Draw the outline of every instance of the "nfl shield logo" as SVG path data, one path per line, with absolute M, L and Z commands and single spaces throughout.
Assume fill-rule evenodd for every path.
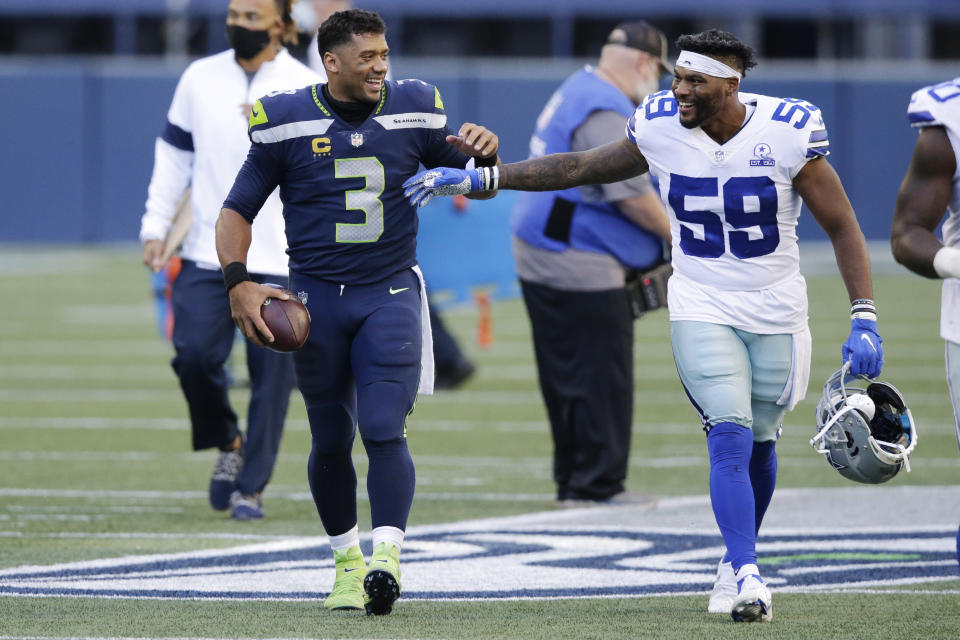
M 363 134 L 359 132 L 351 133 L 351 137 L 350 140 L 353 147 L 359 147 L 363 145 L 364 139 Z

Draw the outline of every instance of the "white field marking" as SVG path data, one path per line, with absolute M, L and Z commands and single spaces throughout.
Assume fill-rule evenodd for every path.
M 112 636 L 108 637 L 90 636 L 71 636 L 67 637 L 51 636 L 11 636 L 1 635 L 0 640 L 222 640 L 222 638 L 177 637 L 142 637 Z M 314 638 L 270 638 L 266 639 L 237 637 L 237 640 L 334 640 L 336 639 Z
M 938 566 L 953 566 L 957 564 L 957 559 L 923 562 L 864 562 L 859 564 L 835 565 L 831 564 L 824 567 L 820 567 L 819 570 L 812 567 L 798 567 L 778 570 L 778 574 L 787 575 L 799 575 L 824 572 L 841 572 L 852 571 L 862 569 L 871 569 L 905 567 Z M 908 549 L 903 551 L 903 553 L 909 553 Z
M 19 403 L 41 403 L 45 404 L 54 403 L 103 403 L 128 404 L 169 402 L 182 401 L 182 392 L 177 389 L 147 389 L 127 388 L 79 389 L 75 388 L 65 389 L 44 389 L 40 388 L 18 389 L 0 388 L 0 402 Z
M 51 430 L 72 429 L 81 430 L 101 430 L 170 431 L 184 431 L 189 430 L 189 418 L 116 418 L 55 416 L 51 417 L 8 417 L 0 416 L 0 429 L 6 428 L 10 429 Z M 294 422 L 302 422 L 306 426 L 306 421 L 287 420 L 287 430 Z
M 61 320 L 66 323 L 77 324 L 118 325 L 136 325 L 143 326 L 155 322 L 155 310 L 152 301 L 132 304 L 107 304 L 93 305 L 73 304 L 60 307 Z
M 828 594 L 832 593 L 841 594 L 861 594 L 876 595 L 889 594 L 912 595 L 960 595 L 960 589 L 944 589 L 940 590 L 920 589 L 913 590 L 909 589 L 891 589 L 877 588 L 873 589 L 847 588 L 834 590 L 826 589 L 817 591 L 817 594 Z M 954 580 L 957 578 L 943 577 L 932 577 L 924 580 L 932 582 L 949 581 Z
M 36 417 L 8 417 L 0 416 L 0 429 L 61 430 L 114 430 L 155 431 L 189 431 L 189 418 L 117 418 L 52 416 L 40 418 Z M 519 421 L 495 421 L 450 419 L 420 419 L 413 417 L 408 422 L 408 429 L 412 431 L 455 432 L 478 430 L 512 433 L 549 433 L 549 425 L 543 420 Z M 285 424 L 285 431 L 309 431 L 309 422 L 304 419 L 288 419 Z M 666 425 L 660 424 L 657 432 Z
M 189 431 L 189 418 L 115 418 L 58 416 L 44 417 L 10 417 L 0 416 L 0 429 L 59 430 L 107 430 L 140 431 Z M 544 420 L 521 420 L 499 421 L 456 419 L 420 419 L 414 416 L 408 420 L 408 432 L 415 436 L 417 432 L 465 432 L 470 431 L 508 433 L 536 433 L 549 434 L 549 424 Z M 633 433 L 661 435 L 675 433 L 685 434 L 699 433 L 702 429 L 694 417 L 688 422 L 663 422 L 646 420 L 644 416 L 634 415 Z M 952 434 L 956 428 L 954 423 L 924 423 L 921 428 L 925 434 L 939 433 Z M 287 432 L 309 432 L 309 422 L 304 419 L 289 418 L 284 425 Z M 782 440 L 777 448 L 780 452 L 808 450 L 807 446 Z M 785 433 L 793 433 L 806 428 L 804 424 L 785 424 Z
M 70 403 L 102 403 L 133 404 L 183 401 L 180 389 L 139 389 L 135 388 L 65 389 L 42 388 L 20 389 L 0 388 L 0 402 L 17 403 Z M 461 404 L 504 405 L 541 405 L 542 397 L 539 391 L 452 391 L 430 396 L 420 396 L 418 402 L 427 405 Z M 647 405 L 688 405 L 688 400 L 678 388 L 675 393 L 653 392 L 639 392 L 635 394 L 636 401 Z M 249 390 L 243 389 L 231 394 L 231 400 L 239 405 L 249 400 Z M 911 394 L 912 402 L 918 402 L 917 394 Z
M 174 459 L 192 463 L 208 465 L 210 457 L 208 452 L 165 453 L 138 451 L 45 451 L 0 451 L 0 461 L 5 462 L 154 462 Z M 416 457 L 415 464 L 424 467 L 489 467 L 506 468 L 528 472 L 547 468 L 551 461 L 547 458 L 514 458 L 501 456 L 460 457 L 420 455 Z M 648 456 L 633 456 L 628 463 L 631 468 L 655 469 L 672 468 L 697 468 L 707 464 L 707 457 L 703 455 L 669 456 Z M 425 476 L 417 479 L 425 486 L 440 483 L 461 486 L 479 486 L 488 482 L 479 478 L 463 477 L 456 479 Z M 819 456 L 783 456 L 779 462 L 780 466 L 811 468 L 823 466 Z M 929 457 L 917 455 L 913 459 L 922 460 L 923 467 L 950 468 L 960 467 L 960 458 L 955 456 L 943 457 Z M 308 453 L 281 453 L 278 458 L 286 463 L 306 462 Z M 364 455 L 357 453 L 354 457 L 355 462 L 364 464 L 368 462 Z M 796 453 L 802 448 L 792 449 Z
M 0 640 L 222 640 L 222 638 L 180 637 L 142 637 L 112 636 L 108 637 L 92 636 L 14 636 L 0 635 Z M 255 638 L 247 638 L 237 637 L 237 640 L 336 640 L 332 638 L 270 638 L 265 639 Z
M 158 338 L 138 340 L 137 339 L 125 340 L 75 338 L 73 339 L 0 341 L 0 355 L 15 355 L 30 356 L 43 355 L 66 356 L 91 356 L 99 360 L 112 357 L 133 358 L 140 356 L 170 356 L 173 352 L 172 347 Z
M 84 250 L 29 248 L 16 248 L 8 245 L 0 256 L 0 274 L 34 277 L 42 277 L 48 275 L 56 275 L 62 278 L 67 269 L 71 275 L 102 268 L 106 265 L 105 254 L 102 249 L 92 250 Z M 115 255 L 112 251 L 107 255 Z
M 13 512 L 25 513 L 36 512 L 52 512 L 56 513 L 67 512 L 97 512 L 120 513 L 154 513 L 158 512 L 169 513 L 181 513 L 185 510 L 180 507 L 159 507 L 155 506 L 149 507 L 125 506 L 73 505 L 63 505 L 55 506 L 31 504 L 32 505 L 7 505 L 6 510 Z
M 69 365 L 55 364 L 51 365 L 33 364 L 19 364 L 15 366 L 0 366 L 0 379 L 45 380 L 117 380 L 175 380 L 176 376 L 171 368 L 159 366 L 129 365 Z
M 960 590 L 860 589 L 824 589 L 815 591 L 805 588 L 797 587 L 777 589 L 776 592 L 807 593 L 816 595 L 825 594 L 855 594 L 878 595 L 891 594 L 916 595 L 960 595 Z M 14 636 L 0 636 L 0 640 L 220 640 L 211 638 L 197 638 L 81 637 Z M 491 596 L 482 598 L 447 597 L 431 599 L 427 598 L 417 598 L 418 602 L 452 602 L 495 601 L 499 602 L 530 601 L 529 597 L 510 596 L 500 597 Z M 669 598 L 706 595 L 706 591 L 685 591 L 633 594 L 629 598 Z M 623 594 L 605 594 L 603 595 L 565 595 L 558 599 L 566 600 L 607 599 L 624 599 Z M 73 598 L 88 597 L 82 594 L 17 594 L 17 597 L 46 598 Z M 304 602 L 304 599 L 274 597 L 257 599 L 258 602 Z M 954 580 L 956 578 L 941 578 L 932 577 L 923 579 L 927 582 L 938 582 Z M 235 601 L 235 598 L 205 598 L 202 600 L 211 602 L 226 601 Z M 178 597 L 162 597 L 150 596 L 150 600 L 170 600 L 183 601 Z M 130 599 L 130 596 L 97 596 L 98 599 Z M 272 640 L 288 640 L 286 639 L 268 639 Z
M 887 590 L 882 587 L 893 587 L 913 584 L 917 584 L 915 579 L 907 578 L 903 579 L 888 579 L 850 583 L 834 584 L 819 590 L 816 585 L 790 586 L 777 587 L 776 592 L 787 593 L 802 593 L 815 594 L 834 593 L 838 594 L 851 593 L 865 593 L 879 595 L 890 593 L 919 593 L 909 590 Z M 928 576 L 923 578 L 923 582 L 949 582 L 957 580 L 957 576 Z M 960 590 L 945 590 L 946 593 L 955 592 L 960 594 Z M 939 565 L 939 562 L 930 562 L 927 566 Z M 948 561 L 955 565 L 957 560 Z M 870 587 L 877 588 L 871 591 Z
M 77 461 L 90 462 L 127 461 L 136 462 L 178 459 L 206 464 L 213 460 L 212 453 L 207 451 L 176 453 L 165 453 L 144 451 L 0 451 L 0 461 Z M 508 467 L 521 470 L 527 470 L 535 466 L 547 466 L 550 462 L 549 458 L 526 457 L 484 456 L 465 457 L 437 455 L 420 455 L 415 459 L 425 466 L 462 468 L 467 467 L 486 467 L 503 468 Z M 308 453 L 288 453 L 279 455 L 282 460 L 307 461 Z M 359 453 L 353 456 L 355 463 L 368 464 L 365 454 Z
M 102 520 L 106 519 L 106 514 L 100 514 L 89 515 L 81 514 L 20 514 L 15 516 L 15 519 L 19 521 L 51 521 L 74 522 L 90 522 L 96 520 Z
M 137 490 L 90 490 L 15 488 L 0 488 L 0 497 L 76 498 L 95 499 L 166 500 L 208 500 L 208 491 L 159 491 Z M 466 493 L 442 492 L 433 493 L 427 492 L 418 492 L 416 497 L 420 500 L 453 501 L 471 500 L 489 502 L 549 502 L 555 498 L 553 493 L 536 494 L 530 493 L 498 493 L 488 492 Z M 310 492 L 292 492 L 288 493 L 270 492 L 270 499 L 284 499 L 301 502 L 314 501 Z M 362 500 L 368 499 L 365 491 L 359 490 L 357 497 Z
M 65 389 L 43 388 L 20 389 L 0 388 L 0 402 L 42 404 L 59 403 L 107 403 L 132 404 L 183 401 L 180 389 L 143 389 L 133 388 Z M 470 390 L 466 391 L 447 391 L 431 396 L 420 396 L 417 402 L 426 405 L 468 404 L 493 405 L 542 405 L 542 397 L 539 391 L 493 391 Z M 635 391 L 634 399 L 641 406 L 689 406 L 689 401 L 678 386 L 668 391 Z M 945 393 L 923 392 L 910 393 L 910 400 L 913 405 L 947 403 L 949 399 Z M 231 391 L 231 401 L 237 404 L 246 404 L 249 399 L 249 389 L 239 389 Z
M 81 532 L 54 532 L 25 534 L 19 531 L 0 531 L 0 537 L 21 537 L 27 534 L 32 538 L 75 539 L 142 539 L 149 540 L 154 539 L 177 540 L 181 539 L 192 540 L 198 539 L 221 540 L 289 540 L 293 536 L 281 535 L 250 534 L 210 533 L 164 533 L 130 532 L 91 533 Z

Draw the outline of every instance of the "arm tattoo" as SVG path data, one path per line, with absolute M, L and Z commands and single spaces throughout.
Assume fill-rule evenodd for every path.
M 575 152 L 549 155 L 517 163 L 503 165 L 500 170 L 499 188 L 526 191 L 544 191 L 559 190 L 586 184 L 603 184 L 617 182 L 637 176 L 648 170 L 648 164 L 637 148 L 625 139 L 582 152 Z

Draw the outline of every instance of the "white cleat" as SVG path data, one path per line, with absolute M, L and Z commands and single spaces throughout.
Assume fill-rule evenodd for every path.
M 738 581 L 738 593 L 733 602 L 730 613 L 735 622 L 768 622 L 772 620 L 772 595 L 760 576 L 756 565 L 743 565 L 735 575 Z
M 725 562 L 721 559 L 718 565 L 716 580 L 711 593 L 708 606 L 708 612 L 715 614 L 730 614 L 735 600 L 738 594 L 737 581 L 731 562 Z

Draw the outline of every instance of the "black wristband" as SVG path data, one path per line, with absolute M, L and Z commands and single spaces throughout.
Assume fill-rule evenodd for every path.
M 485 157 L 480 157 L 474 156 L 475 167 L 489 167 L 496 166 L 498 159 L 498 155 L 494 154 L 493 156 Z
M 246 267 L 244 263 L 237 261 L 228 264 L 223 270 L 223 278 L 226 291 L 229 292 L 233 287 L 242 282 L 251 280 Z

